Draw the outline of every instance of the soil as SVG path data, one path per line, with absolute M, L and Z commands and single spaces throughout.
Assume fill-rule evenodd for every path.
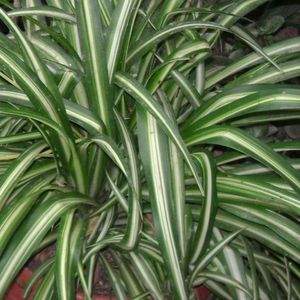
M 98 295 L 113 296 L 113 291 L 111 285 L 103 268 L 101 268 L 99 264 L 96 265 L 94 281 L 93 292 L 94 295 Z M 53 256 L 55 255 L 55 246 L 49 246 L 34 257 L 30 261 L 27 265 L 27 268 L 32 272 L 33 272 L 43 263 L 48 259 Z M 105 256 L 108 261 L 112 263 L 112 259 L 111 256 L 108 251 L 104 251 L 102 254 Z

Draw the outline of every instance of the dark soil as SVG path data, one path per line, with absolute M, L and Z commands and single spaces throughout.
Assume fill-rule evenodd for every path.
M 114 294 L 106 273 L 103 269 L 99 264 L 97 264 L 95 270 L 94 283 L 93 290 L 93 294 L 100 295 L 108 296 L 112 296 Z M 32 258 L 28 264 L 27 267 L 33 272 L 43 263 L 48 259 L 54 256 L 55 254 L 55 246 L 51 245 Z M 113 263 L 111 255 L 106 251 L 105 251 L 101 254 L 104 255 L 107 260 L 113 265 Z

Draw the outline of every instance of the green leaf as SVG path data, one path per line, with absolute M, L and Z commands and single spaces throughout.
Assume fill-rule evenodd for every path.
M 36 158 L 39 153 L 47 147 L 43 142 L 39 142 L 32 146 L 22 154 L 15 160 L 1 177 L 0 180 L 0 208 L 3 208 L 10 194 L 16 186 L 18 182 L 24 173 L 30 166 Z
M 42 239 L 57 220 L 69 209 L 77 207 L 81 205 L 95 205 L 93 201 L 91 201 L 84 197 L 75 193 L 67 193 L 53 198 L 52 201 L 46 202 L 39 206 L 24 223 L 18 232 L 10 242 L 0 262 L 1 269 L 0 274 L 0 296 L 3 297 L 7 289 L 15 276 L 23 266 L 24 264 L 40 243 Z
M 48 117 L 62 126 L 63 132 L 68 135 L 69 143 L 49 130 L 46 137 L 50 138 L 51 144 L 55 154 L 58 167 L 65 177 L 68 172 L 70 154 L 71 152 L 73 161 L 70 165 L 73 178 L 77 185 L 79 190 L 83 191 L 86 189 L 84 172 L 83 167 L 77 153 L 73 139 L 71 130 L 62 101 L 62 98 L 53 79 L 30 43 L 26 39 L 14 23 L 12 22 L 4 11 L 0 8 L 0 17 L 5 23 L 15 34 L 23 52 L 24 59 L 29 65 L 35 69 L 36 74 L 18 58 L 8 51 L 2 48 L 0 50 L 0 60 L 10 69 L 19 85 L 25 92 L 37 110 L 44 113 Z
M 103 135 L 96 135 L 98 136 L 94 136 L 92 140 L 87 142 L 89 143 L 93 142 L 99 146 L 112 160 L 120 169 L 125 176 L 130 180 L 130 184 L 133 184 L 132 183 L 130 179 L 130 174 L 128 170 L 127 163 L 127 162 L 123 154 L 118 147 L 114 141 L 110 137 Z
M 80 260 L 77 263 L 77 270 L 79 278 L 80 281 L 86 298 L 88 299 L 86 300 L 92 300 L 92 297 L 90 296 L 90 292 L 89 292 L 87 284 L 84 276 L 84 272 L 83 267 Z
M 74 221 L 74 217 L 75 211 L 76 210 L 72 209 L 66 213 L 61 219 L 60 224 L 57 241 L 57 246 L 55 260 L 55 273 L 57 293 L 58 293 L 60 299 L 64 300 L 73 299 L 75 294 L 74 285 L 72 281 L 74 276 L 70 271 L 71 271 L 69 267 L 71 264 L 72 257 L 70 255 L 70 238 L 72 230 L 72 224 Z
M 205 190 L 205 198 L 202 204 L 200 217 L 197 223 L 197 229 L 191 249 L 192 251 L 191 256 L 190 263 L 193 264 L 202 256 L 204 255 L 209 244 L 212 234 L 216 212 L 218 205 L 217 191 L 216 180 L 216 167 L 211 154 L 207 152 L 198 152 L 192 155 L 199 165 L 202 170 L 200 174 L 203 174 L 203 179 Z
M 54 18 L 58 18 L 58 19 L 66 21 L 75 23 L 76 22 L 76 18 L 72 15 L 67 13 L 62 10 L 53 7 L 45 6 L 36 6 L 34 7 L 30 7 L 11 10 L 6 14 L 10 17 L 29 16 L 35 15 L 33 16 L 44 16 Z
M 38 269 L 35 270 L 27 284 L 26 288 L 24 291 L 23 297 L 26 298 L 28 297 L 31 291 L 36 283 L 49 269 L 53 264 L 54 263 L 54 259 L 55 258 L 51 257 L 39 266 Z
M 97 117 L 98 117 L 102 120 L 106 127 L 109 135 L 111 135 L 114 126 L 112 110 L 112 91 L 110 87 L 108 74 L 107 63 L 104 46 L 103 32 L 101 22 L 101 16 L 98 4 L 96 0 L 87 1 L 81 0 L 76 2 L 76 7 L 78 15 L 78 24 L 79 34 L 81 41 L 81 45 L 84 56 L 85 84 L 86 86 L 91 108 Z
M 228 276 L 233 278 L 238 281 L 246 287 L 248 288 L 249 284 L 247 280 L 247 269 L 243 262 L 243 258 L 239 252 L 231 246 L 227 245 L 218 256 L 214 261 L 216 262 L 216 266 L 222 270 L 221 272 Z M 249 299 L 249 297 L 242 291 L 238 289 L 235 289 L 230 286 L 227 288 L 234 298 L 239 299 L 245 299 L 243 298 Z M 218 228 L 214 228 L 214 239 L 213 244 L 220 242 L 224 239 L 224 235 Z M 222 264 L 222 267 L 219 265 Z
M 259 285 L 257 273 L 256 269 L 254 253 L 253 252 L 253 248 L 250 242 L 247 240 L 243 238 L 244 245 L 247 255 L 248 261 L 250 268 L 251 275 L 252 279 L 252 286 L 253 294 L 252 296 L 254 300 L 260 299 L 259 298 Z
M 120 275 L 121 278 L 124 283 L 129 295 L 132 299 L 144 293 L 144 288 L 142 288 L 141 284 L 133 270 L 131 269 L 129 264 L 127 260 L 121 255 L 114 251 L 113 256 L 115 260 L 119 267 Z
M 199 112 L 199 115 L 193 114 L 197 119 L 192 126 L 186 127 L 186 131 L 190 132 L 200 130 L 201 128 L 219 124 L 229 119 L 241 116 L 247 114 L 267 111 L 270 112 L 278 110 L 295 110 L 300 108 L 300 94 L 299 90 L 295 89 L 286 89 L 280 92 L 275 91 L 275 92 L 270 91 L 266 92 L 257 92 L 248 96 L 244 97 L 223 105 L 208 113 L 203 110 Z
M 287 299 L 290 300 L 292 299 L 292 286 L 291 277 L 290 270 L 289 270 L 287 258 L 285 257 L 284 259 L 286 268 L 287 278 L 287 282 L 288 288 L 287 286 L 288 291 L 287 295 Z
M 164 129 L 168 135 L 178 147 L 182 153 L 193 174 L 201 192 L 203 191 L 200 179 L 198 173 L 189 153 L 179 133 L 177 127 L 164 112 L 158 103 L 154 100 L 146 89 L 142 87 L 140 83 L 133 79 L 128 76 L 118 73 L 116 76 L 116 81 L 118 85 L 123 88 L 153 115 Z
M 238 281 L 225 275 L 220 274 L 215 272 L 203 272 L 198 274 L 198 279 L 196 279 L 196 283 L 202 276 L 204 278 L 211 279 L 211 280 L 225 284 L 227 286 L 231 286 L 237 289 L 239 289 L 246 293 L 250 296 L 252 296 L 251 292 L 242 284 Z
M 127 0 L 123 1 L 119 1 L 117 6 L 114 10 L 113 16 L 111 21 L 109 25 L 109 31 L 107 39 L 107 46 L 106 50 L 107 54 L 107 65 L 109 81 L 111 84 L 113 81 L 114 75 L 118 66 L 121 62 L 119 60 L 127 30 L 129 21 L 133 11 L 135 7 L 141 1 L 133 0 Z M 103 1 L 99 1 L 100 3 Z
M 147 83 L 147 88 L 152 95 L 156 91 L 159 86 L 161 82 L 163 82 L 174 67 L 179 59 L 190 56 L 194 53 L 204 52 L 203 59 L 207 57 L 207 53 L 210 53 L 210 48 L 206 41 L 199 39 L 200 40 L 191 41 L 184 44 L 179 48 L 167 57 L 164 63 L 156 70 L 150 75 L 150 78 Z
M 109 279 L 110 282 L 115 293 L 115 294 L 119 300 L 123 300 L 127 299 L 126 294 L 123 287 L 119 276 L 112 268 L 106 258 L 102 255 L 100 255 L 99 258 L 102 265 L 104 265 L 105 268 L 107 272 Z
M 23 20 L 26 21 L 22 23 L 24 23 L 25 30 L 28 37 L 31 38 L 34 33 L 35 32 L 39 30 L 39 27 L 38 27 L 33 24 L 28 20 Z M 26 10 L 26 9 L 30 8 L 34 8 L 36 6 L 41 6 L 41 1 L 39 0 L 23 0 L 20 6 Z M 29 17 L 41 23 L 46 23 L 45 18 L 42 16 L 37 16 L 33 17 Z M 18 6 L 16 2 L 16 6 Z M 18 8 L 17 9 L 18 11 Z
M 222 80 L 233 74 L 241 71 L 259 63 L 263 62 L 263 58 L 259 54 L 255 53 L 251 53 L 227 66 L 223 69 L 208 77 L 205 83 L 205 88 L 208 89 Z M 289 53 L 294 53 L 300 51 L 300 38 L 297 37 L 278 42 L 262 49 L 271 57 L 274 57 Z
M 267 34 L 272 34 L 276 32 L 285 22 L 285 21 L 284 17 L 277 15 L 275 15 L 270 18 L 266 19 L 263 25 L 259 27 L 260 34 L 264 35 Z
M 298 234 L 299 230 L 299 226 L 287 218 L 275 212 L 268 210 L 262 209 L 258 209 L 247 207 L 248 208 L 240 207 L 234 207 L 234 211 L 232 211 L 233 206 L 224 207 L 224 209 L 229 211 L 234 214 L 244 219 L 254 222 L 254 223 L 263 225 L 269 228 L 288 242 L 296 246 L 296 247 L 300 247 L 299 239 L 300 239 Z
M 174 227 L 172 220 L 172 212 L 171 208 L 172 192 L 170 178 L 170 161 L 168 149 L 168 140 L 165 134 L 161 130 L 153 116 L 141 109 L 138 112 L 137 118 L 139 145 L 142 160 L 146 175 L 147 182 L 151 192 L 151 205 L 153 213 L 154 222 L 157 232 L 162 253 L 163 253 L 166 266 L 170 274 L 175 294 L 182 299 L 187 299 L 187 294 L 177 248 Z
M 152 36 L 153 37 L 148 37 L 135 45 L 132 46 L 132 49 L 127 58 L 127 63 L 130 64 L 133 60 L 138 58 L 147 52 L 152 48 L 162 41 L 168 37 L 184 30 L 205 28 L 206 29 L 216 29 L 231 33 L 234 33 L 227 28 L 221 25 L 215 23 L 207 22 L 193 21 L 188 22 L 184 22 L 176 23 L 166 27 Z M 256 43 L 254 44 L 250 41 L 246 39 L 238 33 L 235 33 L 237 37 L 238 37 L 250 46 L 261 55 L 268 61 L 273 65 L 280 70 L 277 64 L 271 59 L 269 57 Z
M 45 277 L 44 277 L 42 282 L 38 289 L 35 293 L 33 299 L 34 300 L 44 300 L 51 299 L 52 296 L 53 298 L 54 288 L 54 284 L 55 280 L 54 273 L 54 265 L 52 265 L 49 270 Z
M 250 222 L 237 217 L 230 213 L 226 212 L 222 210 L 219 210 L 216 219 L 216 223 L 222 228 L 232 230 L 236 230 L 240 228 L 244 228 L 243 235 L 247 236 L 258 241 L 267 247 L 283 255 L 289 255 L 293 260 L 298 261 L 299 249 L 292 245 L 293 244 L 288 243 L 280 237 L 272 232 L 272 231 L 261 225 Z
M 151 292 L 151 296 L 156 300 L 160 300 L 164 299 L 164 296 L 163 296 L 158 278 L 153 269 L 152 265 L 150 265 L 148 261 L 142 256 L 134 252 L 130 252 L 129 254 L 133 265 L 134 266 L 141 277 L 145 285 L 149 290 Z
M 141 229 L 142 214 L 140 204 L 141 199 L 140 184 L 140 177 L 138 165 L 138 160 L 135 148 L 134 142 L 124 121 L 117 111 L 115 110 L 115 116 L 123 144 L 125 147 L 128 158 L 128 162 L 130 174 L 130 179 L 132 182 L 132 190 L 129 195 L 128 208 L 128 221 L 124 238 L 121 243 L 121 247 L 127 249 L 132 249 L 136 244 L 138 240 Z
M 196 278 L 199 272 L 201 272 L 211 261 L 219 252 L 223 250 L 224 247 L 228 244 L 241 233 L 244 229 L 241 229 L 237 231 L 233 233 L 232 233 L 222 240 L 215 244 L 213 248 L 208 251 L 194 267 L 189 279 L 189 283 L 191 287 L 192 286 L 194 281 Z
M 299 193 L 300 191 L 300 184 L 299 186 L 300 179 L 299 175 L 294 168 L 287 164 L 285 159 L 275 152 L 269 147 L 258 140 L 248 135 L 244 132 L 235 128 L 227 126 L 212 126 L 208 128 L 201 130 L 185 139 L 188 145 L 205 144 L 209 143 L 223 145 L 240 151 L 258 160 L 275 171 L 290 183 L 293 188 Z
M 250 84 L 275 83 L 298 77 L 300 73 L 299 66 L 299 59 L 294 59 L 287 62 L 281 63 L 279 64 L 280 70 L 274 70 L 273 66 L 269 67 L 269 65 L 264 65 L 253 70 L 249 71 L 249 73 L 245 73 L 236 79 L 227 84 L 225 88 L 230 88 L 234 86 L 239 86 L 245 84 Z
M 35 182 L 29 182 L 21 191 L 18 195 L 14 195 L 14 200 L 11 204 L 7 205 L 2 209 L 0 219 L 0 240 L 1 244 L 0 251 L 0 255 L 4 250 L 7 243 L 8 243 L 15 231 L 26 216 L 28 217 L 28 215 L 38 198 L 46 189 L 45 185 L 50 183 L 54 176 L 50 173 L 49 175 L 43 176 Z M 11 181 L 14 182 L 14 180 Z

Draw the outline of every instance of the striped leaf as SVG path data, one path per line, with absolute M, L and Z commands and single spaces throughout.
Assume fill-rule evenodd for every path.
M 180 265 L 178 252 L 176 244 L 174 228 L 172 224 L 172 219 L 171 200 L 172 202 L 170 175 L 170 160 L 168 150 L 168 140 L 166 136 L 159 127 L 153 116 L 142 110 L 138 110 L 138 133 L 142 160 L 145 169 L 147 181 L 151 192 L 151 202 L 155 225 L 157 229 L 160 245 L 164 254 L 166 266 L 172 279 L 175 294 L 181 299 L 187 299 L 185 284 Z
M 76 20 L 74 16 L 70 14 L 66 13 L 62 10 L 53 7 L 43 6 L 33 6 L 35 7 L 30 7 L 11 10 L 6 14 L 10 17 L 29 16 L 44 16 L 54 18 L 58 18 L 58 19 L 70 22 L 76 22 Z
M 91 109 L 93 110 L 97 117 L 101 119 L 105 125 L 110 136 L 111 135 L 113 126 L 112 105 L 113 102 L 111 98 L 112 97 L 107 68 L 107 63 L 104 46 L 104 41 L 101 21 L 101 17 L 98 4 L 96 0 L 86 1 L 81 0 L 76 3 L 76 7 L 79 21 L 78 25 L 80 40 L 81 38 L 81 45 L 84 57 L 85 80 Z
M 107 39 L 107 46 L 106 50 L 107 54 L 107 67 L 109 82 L 112 83 L 116 69 L 120 63 L 119 59 L 124 41 L 128 24 L 134 8 L 139 1 L 135 0 L 125 0 L 119 2 L 117 6 L 114 10 L 114 15 L 113 13 L 112 19 L 109 25 L 109 33 Z M 98 1 L 101 3 L 103 1 Z
M 36 158 L 36 156 L 47 146 L 42 142 L 35 144 L 22 154 L 13 163 L 0 178 L 0 186 L 1 184 L 0 193 L 0 208 L 3 208 L 8 197 L 12 191 L 16 186 L 18 184 L 18 180 L 21 178 L 24 173 L 30 166 Z
M 53 258 L 50 258 L 41 265 L 39 267 L 32 275 L 30 279 L 27 284 L 26 288 L 24 291 L 23 297 L 26 298 L 28 297 L 33 287 L 40 278 L 41 277 L 46 273 L 47 273 L 53 264 L 54 260 Z
M 141 221 L 142 215 L 140 203 L 141 199 L 140 196 L 140 178 L 138 166 L 138 161 L 137 156 L 132 137 L 131 137 L 128 129 L 124 121 L 115 109 L 114 111 L 118 127 L 127 153 L 130 175 L 132 182 L 132 190 L 129 196 L 128 211 L 128 223 L 123 241 L 121 242 L 122 246 L 128 249 L 132 249 L 136 244 L 140 233 L 141 227 Z
M 233 239 L 237 237 L 243 229 L 241 229 L 231 234 L 227 237 L 217 243 L 209 252 L 204 255 L 198 263 L 194 267 L 190 277 L 189 280 L 190 285 L 192 286 L 194 281 L 196 278 L 199 272 L 201 272 L 207 264 L 209 264 L 212 259 L 221 251 L 222 251 L 225 246 L 230 243 Z
M 143 106 L 157 119 L 163 127 L 165 131 L 173 141 L 178 147 L 182 153 L 194 176 L 198 184 L 201 193 L 203 190 L 198 173 L 187 149 L 179 134 L 178 129 L 174 123 L 168 117 L 164 112 L 158 103 L 154 101 L 150 94 L 135 80 L 124 75 L 118 74 L 117 73 L 116 78 L 117 83 L 123 88 Z
M 19 195 L 14 195 L 14 202 L 6 206 L 2 211 L 0 221 L 0 238 L 1 244 L 0 253 L 3 252 L 12 235 L 24 219 L 28 214 L 34 205 L 40 195 L 46 190 L 45 185 L 50 183 L 49 182 L 55 177 L 51 174 L 47 176 L 44 176 L 35 182 L 31 182 L 23 189 L 21 191 Z
M 157 44 L 168 37 L 184 30 L 199 29 L 205 28 L 206 29 L 216 29 L 231 33 L 233 33 L 232 31 L 221 25 L 215 23 L 207 22 L 192 21 L 190 22 L 184 22 L 170 25 L 159 31 L 154 35 L 150 39 L 149 37 L 145 40 L 137 43 L 136 45 L 132 46 L 132 49 L 127 58 L 127 62 L 128 64 L 132 63 L 133 59 L 136 59 L 144 54 L 152 48 Z M 235 32 L 234 34 L 250 46 L 267 60 L 279 69 L 278 65 L 271 59 L 269 57 L 256 43 L 254 44 L 239 34 Z
M 225 284 L 227 286 L 231 286 L 237 289 L 239 289 L 251 296 L 251 294 L 249 290 L 238 281 L 236 280 L 220 274 L 211 272 L 204 272 L 198 274 L 199 278 L 204 278 L 211 279 L 211 280 Z M 198 281 L 196 284 L 198 285 L 199 284 L 199 279 L 195 280 Z
M 267 111 L 269 112 L 279 110 L 294 110 L 299 109 L 300 105 L 300 94 L 297 89 L 293 90 L 284 89 L 283 91 L 278 91 L 274 93 L 270 92 L 258 92 L 229 103 L 218 108 L 202 117 L 197 116 L 198 121 L 194 122 L 192 126 L 186 128 L 186 131 L 190 132 L 194 129 L 196 131 L 204 127 L 208 127 L 214 125 L 219 124 L 229 119 L 247 114 Z
M 15 275 L 16 275 L 33 252 L 51 227 L 67 210 L 82 205 L 94 205 L 94 202 L 88 200 L 84 197 L 74 194 L 67 194 L 55 197 L 52 201 L 44 203 L 37 208 L 31 216 L 32 217 L 27 219 L 21 228 L 11 241 L 6 250 L 0 262 L 1 267 L 0 292 L 1 297 L 3 297 L 8 287 L 13 280 Z
M 55 260 L 56 286 L 58 295 L 60 299 L 66 300 L 74 298 L 74 283 L 71 281 L 74 280 L 73 275 L 70 271 L 71 261 L 73 257 L 70 254 L 70 240 L 72 229 L 72 224 L 74 221 L 74 215 L 75 211 L 73 209 L 65 213 L 60 222 L 60 226 L 58 234 L 57 245 L 57 254 Z
M 123 300 L 127 299 L 125 292 L 120 279 L 119 275 L 115 273 L 115 272 L 112 268 L 107 260 L 104 256 L 100 255 L 100 260 L 102 265 L 104 265 L 113 289 L 118 299 Z
M 202 204 L 201 213 L 198 223 L 197 231 L 196 231 L 193 243 L 191 256 L 190 263 L 193 264 L 205 253 L 212 235 L 212 231 L 214 223 L 217 208 L 218 204 L 216 184 L 216 168 L 213 159 L 212 155 L 206 152 L 197 152 L 193 156 L 199 165 L 202 170 L 204 186 L 205 188 L 205 199 Z
M 152 267 L 146 259 L 142 256 L 134 252 L 130 252 L 129 254 L 132 262 L 142 279 L 144 284 L 150 292 L 152 297 L 156 300 L 163 299 L 164 297 L 161 290 L 160 284 L 156 275 Z
M 266 145 L 251 137 L 242 131 L 235 128 L 223 126 L 212 126 L 197 133 L 187 138 L 186 141 L 188 145 L 193 145 L 201 143 L 210 143 L 228 146 L 244 153 L 256 159 L 270 167 L 288 181 L 294 188 L 299 193 L 299 176 L 295 169 L 288 165 L 283 158 Z

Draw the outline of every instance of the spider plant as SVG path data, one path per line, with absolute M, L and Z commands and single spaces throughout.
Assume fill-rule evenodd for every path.
M 193 299 L 195 286 L 206 285 L 219 299 L 300 299 L 300 244 L 299 240 L 300 190 L 299 160 L 297 156 L 300 146 L 298 141 L 276 141 L 267 129 L 287 121 L 298 122 L 300 109 L 300 88 L 288 82 L 299 75 L 300 38 L 294 38 L 262 47 L 249 32 L 249 13 L 269 1 L 264 0 L 211 1 L 73 0 L 24 0 L 18 9 L 7 1 L 1 1 L 0 18 L 10 33 L 0 36 L 0 299 L 4 298 L 6 292 L 26 263 L 49 246 L 56 252 L 37 268 L 25 292 L 26 298 L 36 281 L 40 282 L 34 293 L 34 299 L 74 299 L 77 290 L 83 290 L 87 298 L 91 300 L 96 266 L 105 270 L 118 299 Z M 222 41 L 225 33 L 239 42 L 247 55 L 223 66 L 216 61 L 213 52 Z

